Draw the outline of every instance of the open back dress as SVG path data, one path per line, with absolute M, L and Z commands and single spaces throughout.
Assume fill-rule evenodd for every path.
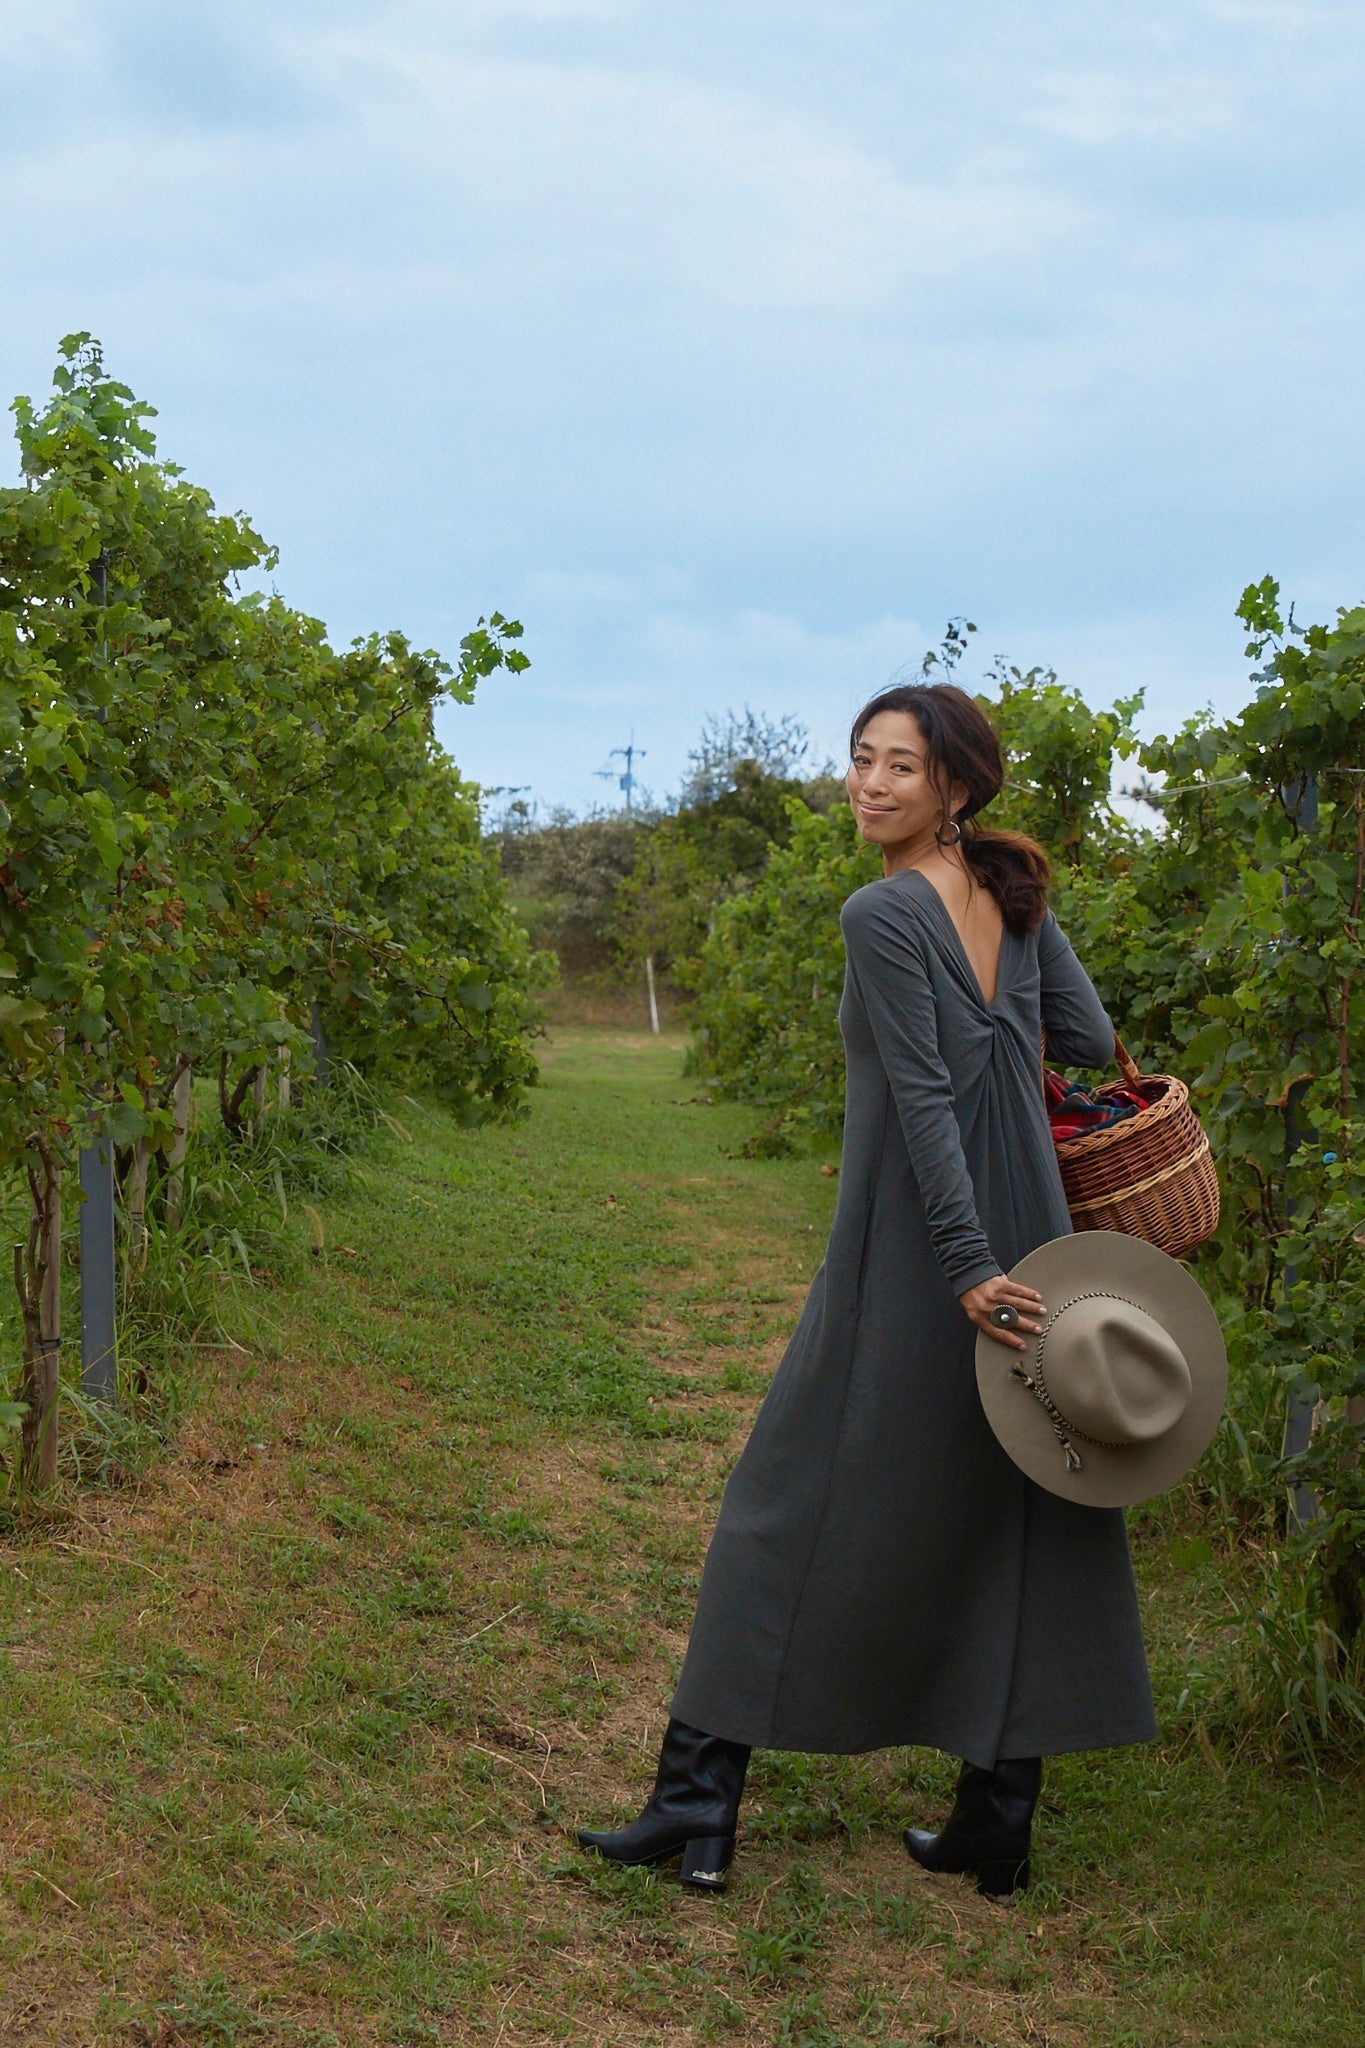
M 979 1405 L 974 1368 L 975 1330 L 956 1297 L 1071 1228 L 1040 1088 L 1040 1026 L 1046 1025 L 1049 1058 L 1091 1066 L 1112 1060 L 1114 1028 L 1051 912 L 1034 935 L 1003 934 L 994 999 L 987 1004 L 943 898 L 912 868 L 860 888 L 842 909 L 847 965 L 840 1017 L 848 1075 L 839 1198 L 825 1259 L 724 1494 L 672 1713 L 694 1727 L 751 1746 L 849 1754 L 904 1743 L 938 1747 L 976 1763 L 1146 1741 L 1156 1730 L 1123 1513 L 1066 1502 L 1025 1478 L 997 1444 Z

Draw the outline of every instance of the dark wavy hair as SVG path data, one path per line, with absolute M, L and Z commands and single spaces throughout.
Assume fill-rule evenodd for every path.
M 1036 931 L 1046 915 L 1051 869 L 1045 850 L 1029 836 L 978 825 L 977 814 L 998 794 L 1006 778 L 999 740 L 986 714 L 972 697 L 953 683 L 892 685 L 867 702 L 854 721 L 850 736 L 850 756 L 857 750 L 869 721 L 884 711 L 908 713 L 916 720 L 925 743 L 927 772 L 938 789 L 947 818 L 952 783 L 965 785 L 968 798 L 955 816 L 961 828 L 960 851 L 976 876 L 996 898 L 1006 927 L 1018 936 Z

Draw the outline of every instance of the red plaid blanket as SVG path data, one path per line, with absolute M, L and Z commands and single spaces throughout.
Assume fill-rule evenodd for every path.
M 1132 1116 L 1146 1106 L 1144 1099 L 1124 1083 L 1111 1084 L 1095 1090 L 1045 1069 L 1043 1087 L 1054 1142 L 1102 1128 Z

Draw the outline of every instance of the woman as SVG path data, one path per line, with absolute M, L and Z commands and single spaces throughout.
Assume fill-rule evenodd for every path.
M 1113 1058 L 1114 1028 L 1047 906 L 1048 862 L 1037 843 L 975 822 L 1004 781 L 999 745 L 987 717 L 964 691 L 944 685 L 890 688 L 855 720 L 847 785 L 862 836 L 882 849 L 884 877 L 853 893 L 841 913 L 848 962 L 840 1018 L 848 1067 L 840 1198 L 825 1260 L 724 1496 L 651 1800 L 637 1821 L 620 1832 L 581 1832 L 580 1842 L 621 1863 L 657 1863 L 682 1853 L 682 1880 L 706 1890 L 724 1887 L 750 1747 L 846 1753 L 919 1743 L 962 1758 L 955 1808 L 939 1834 L 906 1830 L 908 1853 L 926 1868 L 975 1872 L 981 1890 L 1006 1894 L 1027 1881 L 1030 1825 L 1045 1755 L 1149 1740 L 1155 1726 L 1122 1511 L 1081 1506 L 1038 1488 L 1008 1460 L 983 1417 L 973 1369 L 977 1330 L 1020 1350 L 1048 1312 L 1039 1294 L 1004 1277 L 1026 1252 L 1071 1230 L 1040 1087 L 1040 1031 L 1053 1058 L 1097 1066 Z

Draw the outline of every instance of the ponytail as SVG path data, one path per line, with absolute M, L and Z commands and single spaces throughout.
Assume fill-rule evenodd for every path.
M 1051 867 L 1046 853 L 1038 842 L 1024 834 L 978 826 L 971 818 L 963 822 L 960 850 L 973 874 L 994 895 L 1007 930 L 1019 937 L 1036 932 L 1047 914 Z

